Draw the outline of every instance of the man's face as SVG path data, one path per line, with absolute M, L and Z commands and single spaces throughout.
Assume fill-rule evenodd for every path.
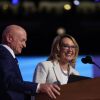
M 21 50 L 26 47 L 27 36 L 25 31 L 21 30 L 14 31 L 17 33 L 14 33 L 13 37 L 12 35 L 12 42 L 10 43 L 11 45 L 10 46 L 13 50 L 15 54 L 19 54 L 23 51 Z

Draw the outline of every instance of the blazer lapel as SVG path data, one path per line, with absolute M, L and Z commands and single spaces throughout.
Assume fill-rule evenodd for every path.
M 61 83 L 62 83 L 61 80 L 62 80 L 60 67 L 58 62 L 56 60 L 53 65 L 54 70 L 56 75 L 57 80 Z

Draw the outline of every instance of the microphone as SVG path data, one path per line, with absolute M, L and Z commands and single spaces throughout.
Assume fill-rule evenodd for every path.
M 86 56 L 86 57 L 81 59 L 81 61 L 85 64 L 90 63 L 88 64 L 93 64 L 96 65 L 100 70 L 100 66 L 98 65 L 93 61 L 92 60 L 91 56 Z
M 81 61 L 85 64 L 89 63 L 90 64 L 94 64 L 94 62 L 92 60 L 91 56 L 86 56 L 86 57 L 81 59 Z

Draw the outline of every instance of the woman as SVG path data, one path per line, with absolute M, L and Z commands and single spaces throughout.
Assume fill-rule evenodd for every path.
M 36 67 L 34 74 L 33 80 L 34 82 L 43 83 L 52 83 L 67 84 L 69 75 L 79 75 L 79 72 L 75 70 L 75 66 L 77 55 L 78 57 L 79 47 L 75 39 L 71 36 L 67 34 L 62 34 L 64 35 L 59 35 L 54 39 L 51 50 L 51 53 L 48 59 L 48 61 L 40 62 Z

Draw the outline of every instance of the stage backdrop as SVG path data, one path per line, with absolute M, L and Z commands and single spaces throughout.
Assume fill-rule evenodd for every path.
M 47 56 L 19 56 L 16 58 L 18 58 L 20 69 L 24 80 L 28 81 L 32 81 L 33 74 L 36 66 L 39 62 L 47 60 Z M 79 56 L 77 60 L 76 67 L 77 70 L 79 71 L 80 75 L 84 76 L 93 77 L 91 78 L 96 77 L 100 76 L 100 69 L 94 65 L 90 64 L 83 64 L 81 61 L 81 59 L 85 57 L 85 55 L 81 55 L 83 56 Z M 100 65 L 100 56 L 91 56 L 93 61 L 97 64 Z

